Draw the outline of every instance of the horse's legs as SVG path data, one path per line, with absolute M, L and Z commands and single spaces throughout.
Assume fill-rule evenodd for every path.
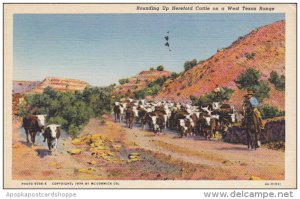
M 29 139 L 28 133 L 29 135 L 28 129 L 25 129 L 26 136 L 27 142 L 28 144 L 30 142 Z
M 259 128 L 258 133 L 257 131 L 255 135 L 256 137 L 257 148 L 259 148 L 261 144 L 260 143 L 260 133 L 261 133 Z
M 249 130 L 247 130 L 247 139 L 248 149 L 250 149 L 250 146 L 252 148 L 251 142 L 252 144 L 251 138 L 252 140 L 251 135 L 251 134 Z

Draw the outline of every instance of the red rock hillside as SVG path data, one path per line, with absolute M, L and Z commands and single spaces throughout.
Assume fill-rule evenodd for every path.
M 77 90 L 81 91 L 85 89 L 85 88 L 88 84 L 87 82 L 79 80 L 62 78 L 52 77 L 47 77 L 49 78 L 45 78 L 39 85 L 32 89 L 26 92 L 27 93 L 42 93 L 44 89 L 45 88 L 49 86 L 58 91 L 73 91 Z
M 234 82 L 240 74 L 250 67 L 257 69 L 262 73 L 262 79 L 267 80 L 272 70 L 277 71 L 280 75 L 285 73 L 285 21 L 279 21 L 256 29 L 243 37 L 241 37 L 230 46 L 224 49 L 220 49 L 217 53 L 208 59 L 185 72 L 173 81 L 163 87 L 156 99 L 168 99 L 178 101 L 188 101 L 190 95 L 199 96 L 207 92 L 211 92 L 217 84 L 221 87 L 227 87 L 235 90 L 230 102 L 238 107 L 241 107 L 242 101 L 242 97 L 245 91 L 239 90 Z M 270 104 L 284 110 L 284 91 L 278 91 L 270 84 L 271 89 L 269 98 L 264 100 L 264 103 Z M 255 55 L 249 58 L 249 55 L 256 53 Z
M 141 90 L 145 88 L 152 82 L 163 76 L 167 77 L 171 76 L 171 72 L 167 71 L 150 70 L 148 71 L 143 71 L 138 74 L 138 75 L 128 78 L 128 83 L 122 84 L 124 85 L 119 85 L 115 86 L 114 90 L 114 94 L 117 95 L 124 94 L 129 93 L 127 92 L 133 93 L 136 91 Z

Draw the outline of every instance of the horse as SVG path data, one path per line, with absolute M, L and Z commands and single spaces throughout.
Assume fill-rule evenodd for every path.
M 245 103 L 244 101 L 244 120 L 242 124 L 245 129 L 246 129 L 247 133 L 247 140 L 248 148 L 254 149 L 258 148 L 260 144 L 259 137 L 261 133 L 261 131 L 259 123 L 259 119 L 255 113 L 251 104 L 250 101 L 246 101 Z

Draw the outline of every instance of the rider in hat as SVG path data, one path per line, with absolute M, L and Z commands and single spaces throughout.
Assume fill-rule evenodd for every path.
M 261 128 L 263 128 L 262 120 L 260 111 L 258 109 L 258 107 L 257 109 L 259 103 L 257 99 L 254 95 L 254 94 L 252 90 L 248 90 L 247 93 L 247 95 L 246 96 L 250 103 L 253 108 L 253 111 L 256 115 L 258 117 Z
M 217 83 L 214 90 L 214 92 L 217 98 L 219 98 L 221 95 L 221 89 Z

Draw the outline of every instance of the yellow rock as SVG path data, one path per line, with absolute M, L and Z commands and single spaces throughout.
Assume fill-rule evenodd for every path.
M 88 151 L 95 153 L 104 153 L 102 152 L 106 150 L 109 149 L 104 146 L 98 146 L 100 147 L 96 147 L 90 148 L 90 150 Z
M 76 155 L 81 153 L 83 151 L 80 149 L 72 149 L 68 151 L 71 155 Z
M 93 160 L 93 161 L 88 162 L 88 164 L 95 165 L 96 163 L 97 162 Z
M 93 134 L 90 139 L 91 139 L 92 142 L 95 142 L 101 140 L 102 138 L 100 134 Z
M 11 146 L 14 148 L 19 148 L 21 145 L 18 143 L 14 144 Z
M 71 143 L 74 145 L 83 145 L 84 143 L 79 139 L 74 139 L 74 141 L 73 139 Z
M 130 162 L 135 162 L 141 160 L 137 157 L 135 158 L 131 158 L 127 161 Z
M 135 152 L 134 153 L 130 153 L 129 156 L 140 156 L 140 154 Z
M 261 178 L 256 176 L 252 176 L 251 175 L 250 180 L 264 180 Z
M 99 146 L 105 147 L 102 145 L 104 145 L 102 141 L 100 140 L 95 142 L 94 142 L 90 145 L 93 147 L 101 147 Z
M 80 139 L 82 142 L 86 142 L 90 140 L 91 139 L 91 135 L 87 134 L 88 135 L 84 135 L 80 137 Z
M 53 161 L 49 163 L 49 166 L 52 167 L 56 167 L 57 165 L 57 163 Z
M 94 171 L 90 168 L 86 169 L 78 169 L 78 172 L 82 173 L 86 173 L 90 174 Z
M 123 147 L 120 145 L 113 145 L 113 148 L 117 150 L 119 150 Z

